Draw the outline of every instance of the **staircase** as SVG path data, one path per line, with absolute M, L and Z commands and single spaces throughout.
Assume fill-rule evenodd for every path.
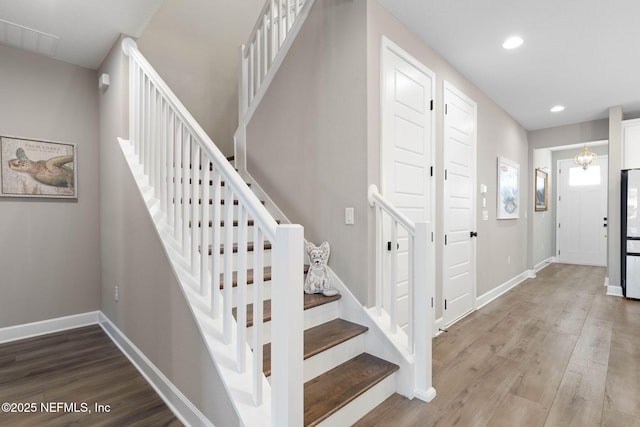
M 304 316 L 303 352 L 304 366 L 304 426 L 313 426 L 325 423 L 329 425 L 351 425 L 385 399 L 395 392 L 396 387 L 394 374 L 400 367 L 365 352 L 364 334 L 368 332 L 368 327 L 339 318 L 340 294 L 328 297 L 320 294 L 309 295 L 299 290 L 303 298 Z M 263 309 L 264 340 L 263 351 L 263 373 L 268 380 L 271 375 L 271 319 L 272 315 L 270 294 L 271 282 L 271 267 L 266 265 L 263 272 L 265 297 L 262 303 Z M 254 326 L 253 301 L 246 307 L 246 325 L 249 332 Z M 233 222 L 234 230 L 233 252 L 237 254 L 238 242 L 237 220 Z M 271 245 L 268 241 L 262 247 L 265 252 L 265 260 L 270 258 Z M 249 269 L 246 276 L 248 286 L 253 284 L 254 270 Z M 233 272 L 232 286 L 237 287 L 238 270 Z M 247 242 L 247 252 L 254 252 L 255 242 Z M 238 320 L 238 310 L 235 306 L 232 311 L 234 319 Z M 209 246 L 208 255 L 212 256 L 216 252 Z M 223 256 L 225 250 L 222 244 L 218 253 Z M 224 290 L 224 281 L 221 277 L 220 286 Z M 233 155 L 227 160 L 234 161 Z M 247 223 L 251 228 L 254 223 Z M 199 221 L 198 228 L 203 224 Z M 308 268 L 305 264 L 305 274 Z
M 240 89 L 240 124 L 235 136 L 235 159 L 224 156 L 138 50 L 132 39 L 123 40 L 123 50 L 129 58 L 129 140 L 120 139 L 120 145 L 205 343 L 243 426 L 351 425 L 395 392 L 429 401 L 436 395 L 431 386 L 431 309 L 425 309 L 434 289 L 428 289 L 424 264 L 427 230 L 425 224 L 414 224 L 394 210 L 376 190 L 369 193 L 370 202 L 376 209 L 376 219 L 390 214 L 393 223 L 404 226 L 410 239 L 408 325 L 399 325 L 394 304 L 389 308 L 382 302 L 383 280 L 378 273 L 375 307 L 365 310 L 336 276 L 331 281 L 343 293 L 331 297 L 304 294 L 304 239 L 302 226 L 290 224 L 246 170 L 246 126 L 311 8 L 313 0 L 269 0 L 242 54 L 242 75 Z M 381 266 L 380 241 L 376 263 Z

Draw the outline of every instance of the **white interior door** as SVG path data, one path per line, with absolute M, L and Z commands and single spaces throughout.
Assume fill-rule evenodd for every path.
M 392 204 L 413 221 L 428 222 L 432 231 L 434 186 L 431 174 L 433 163 L 434 120 L 432 106 L 435 77 L 431 71 L 386 38 L 383 40 L 382 83 L 382 148 L 381 153 L 382 193 Z M 396 286 L 396 309 L 398 324 L 404 327 L 407 323 L 408 273 L 408 237 L 406 231 L 400 227 L 397 231 L 398 242 L 397 259 L 397 279 L 390 286 Z M 433 267 L 435 262 L 434 242 L 430 242 L 430 259 L 425 261 Z M 391 303 L 389 292 L 383 305 L 388 308 Z M 385 226 L 385 234 L 390 233 L 390 221 Z M 429 270 L 433 272 L 431 280 L 435 281 L 434 267 Z M 388 262 L 391 252 L 387 251 L 387 274 Z
M 557 251 L 559 262 L 564 263 L 602 266 L 606 266 L 606 254 L 607 228 L 605 227 L 607 214 L 608 161 L 607 156 L 601 156 L 585 170 L 580 166 L 576 166 L 572 160 L 558 160 Z
M 444 89 L 445 114 L 444 119 L 444 160 L 445 170 L 444 193 L 444 205 L 443 290 L 443 319 L 446 327 L 474 309 L 476 281 L 475 239 L 471 234 L 476 231 L 476 132 L 477 104 L 445 80 Z

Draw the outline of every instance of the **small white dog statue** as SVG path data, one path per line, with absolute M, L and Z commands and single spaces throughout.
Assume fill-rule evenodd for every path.
M 330 247 L 328 242 L 323 242 L 320 246 L 316 247 L 313 243 L 308 243 L 306 248 L 310 263 L 310 266 L 305 279 L 304 292 L 308 294 L 322 293 L 326 296 L 334 295 L 338 292 L 330 287 L 330 278 L 328 274 L 328 270 L 327 265 L 330 254 Z

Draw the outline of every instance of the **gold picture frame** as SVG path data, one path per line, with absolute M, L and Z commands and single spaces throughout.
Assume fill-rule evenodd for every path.
M 535 173 L 535 190 L 534 194 L 535 210 L 537 212 L 548 211 L 548 174 L 540 168 L 536 168 Z

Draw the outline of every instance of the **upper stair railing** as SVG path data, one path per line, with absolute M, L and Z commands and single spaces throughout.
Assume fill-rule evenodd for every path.
M 275 75 L 302 26 L 315 0 L 267 0 L 251 33 L 246 44 L 242 46 L 241 59 L 241 77 L 239 83 L 239 105 L 238 128 L 234 137 L 236 165 L 242 173 L 246 170 L 246 127 L 265 94 Z
M 138 182 L 142 192 L 150 193 L 147 204 L 174 269 L 189 301 L 205 341 L 214 359 L 243 425 L 303 425 L 303 300 L 303 228 L 298 225 L 278 225 L 226 158 L 143 56 L 132 39 L 124 39 L 122 46 L 129 59 L 129 114 L 131 157 L 138 161 L 130 167 L 139 169 L 142 176 Z M 271 294 L 273 316 L 271 325 L 272 373 L 270 387 L 263 373 L 263 322 L 254 322 L 251 339 L 253 350 L 247 344 L 247 264 L 252 263 L 253 273 L 253 319 L 263 319 L 263 290 L 264 241 L 269 241 L 272 247 Z M 253 225 L 254 254 L 250 259 L 247 240 L 249 224 Z M 233 222 L 237 222 L 238 243 L 236 255 L 233 240 Z M 234 286 L 236 290 L 237 322 L 232 315 Z M 237 268 L 232 265 L 234 255 Z
M 376 185 L 370 185 L 368 192 L 368 202 L 375 210 L 376 283 L 375 305 L 369 312 L 386 334 L 406 358 L 413 361 L 414 371 L 413 379 L 415 395 L 425 401 L 431 401 L 435 396 L 435 391 L 432 386 L 432 344 L 434 287 L 429 278 L 427 263 L 428 256 L 427 252 L 429 237 L 428 226 L 426 222 L 415 223 L 395 207 L 380 194 Z M 407 307 L 402 307 L 406 313 L 406 331 L 400 328 L 399 323 L 398 305 L 403 303 L 398 297 L 398 283 L 404 281 L 404 275 L 401 270 L 407 271 L 407 297 L 404 301 Z M 407 238 L 408 248 L 407 266 L 399 265 L 398 249 L 400 236 Z M 384 248 L 391 252 L 387 260 L 384 256 Z M 388 228 L 388 237 L 384 234 Z

